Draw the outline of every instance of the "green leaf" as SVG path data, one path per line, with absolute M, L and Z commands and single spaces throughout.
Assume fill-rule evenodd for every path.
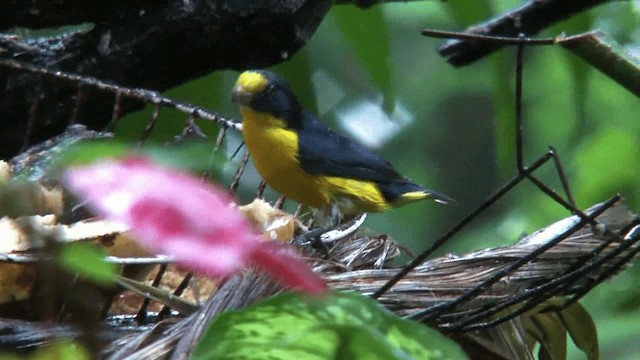
M 389 37 L 382 7 L 374 7 L 364 11 L 352 5 L 344 5 L 333 9 L 331 13 L 343 35 L 371 79 L 380 89 L 384 96 L 384 110 L 393 111 L 395 97 L 392 85 L 391 67 L 389 63 Z
M 98 140 L 96 141 L 91 141 L 81 142 L 70 146 L 61 153 L 54 163 L 54 168 L 59 168 L 67 166 L 87 164 L 103 158 L 116 157 L 122 157 L 132 152 L 130 145 L 121 142 L 105 140 Z
M 27 359 L 38 360 L 56 360 L 60 359 L 71 360 L 87 360 L 92 359 L 92 357 L 88 350 L 78 343 L 69 341 L 59 341 L 49 345 L 38 349 Z
M 193 359 L 373 359 L 463 359 L 467 358 L 455 343 L 438 332 L 423 325 L 396 317 L 370 299 L 353 293 L 340 293 L 328 295 L 321 299 L 308 299 L 292 293 L 287 293 L 269 299 L 240 312 L 234 311 L 223 314 L 210 326 L 193 355 Z
M 101 249 L 90 244 L 82 243 L 73 243 L 63 246 L 59 254 L 58 259 L 61 265 L 71 272 L 75 272 L 86 277 L 90 280 L 103 285 L 110 285 L 115 283 L 118 267 L 114 264 L 105 261 L 105 252 Z
M 568 332 L 575 345 L 586 354 L 589 360 L 597 360 L 599 356 L 599 348 L 597 330 L 591 316 L 581 304 L 575 303 L 561 310 L 556 310 L 564 305 L 566 299 L 562 297 L 554 297 L 547 300 L 525 314 L 522 318 L 522 322 L 527 334 L 527 343 L 532 349 L 536 342 L 540 342 L 539 359 L 564 360 L 567 356 L 566 335 Z
M 11 354 L 0 353 L 0 360 L 23 360 L 22 358 L 17 355 Z
M 503 178 L 510 175 L 515 164 L 515 120 L 514 91 L 511 84 L 513 79 L 515 59 L 514 52 L 508 49 L 494 55 L 491 59 L 493 74 L 493 102 L 496 113 L 495 120 L 495 156 L 498 169 Z M 487 0 L 472 1 L 460 0 L 451 0 L 446 3 L 447 10 L 459 27 L 464 28 L 476 23 L 485 21 L 495 13 L 493 1 Z
M 511 80 L 515 77 L 515 71 L 511 71 L 516 60 L 513 51 L 503 51 L 493 56 L 492 65 L 494 77 L 493 86 L 493 101 L 495 105 L 496 112 L 495 123 L 495 137 L 496 145 L 495 149 L 496 163 L 500 173 L 503 177 L 510 176 L 516 164 L 515 121 L 516 120 L 514 103 L 515 93 Z
M 193 142 L 187 142 L 179 145 L 167 146 L 146 146 L 142 149 L 144 154 L 148 155 L 155 161 L 166 166 L 176 168 L 187 170 L 194 172 L 201 172 L 208 171 L 214 178 L 218 177 L 226 160 L 222 153 L 213 151 L 213 144 L 209 143 Z
M 540 360 L 562 360 L 566 359 L 566 330 L 560 320 L 555 313 L 552 312 L 548 313 L 541 313 L 531 317 L 531 320 L 540 331 L 541 337 L 537 339 L 540 343 L 540 348 L 538 354 Z
M 587 83 L 589 74 L 591 69 L 586 63 L 577 57 L 564 52 L 564 58 L 570 71 L 573 85 L 573 96 L 574 106 L 576 110 L 576 117 L 577 129 L 583 129 L 586 127 L 584 123 L 588 117 L 586 103 L 588 96 L 587 90 L 589 88 Z M 590 29 L 593 25 L 594 19 L 594 15 L 588 11 L 577 16 L 574 16 L 553 27 L 549 32 L 553 34 L 563 33 L 576 34 Z
M 313 114 L 318 114 L 318 109 L 314 100 L 313 87 L 311 75 L 313 72 L 309 51 L 303 50 L 295 54 L 291 61 L 285 62 L 272 69 L 287 79 L 297 98 L 301 103 L 305 110 Z
M 68 166 L 87 164 L 105 158 L 141 155 L 148 156 L 156 162 L 169 167 L 198 172 L 208 171 L 216 177 L 220 173 L 225 160 L 222 154 L 214 152 L 212 144 L 197 142 L 187 142 L 177 145 L 161 145 L 149 144 L 140 149 L 131 145 L 114 141 L 87 141 L 72 146 L 62 153 L 54 166 L 58 171 Z
M 578 149 L 575 161 L 576 175 L 576 185 L 573 190 L 576 198 L 586 203 L 592 202 L 627 188 L 632 189 L 636 184 L 637 176 L 640 165 L 638 158 L 640 151 L 640 146 L 637 141 L 637 135 L 630 131 L 614 128 L 609 128 L 598 132 L 584 139 L 581 145 Z
M 450 0 L 446 2 L 446 7 L 451 15 L 459 26 L 464 27 L 480 21 L 484 21 L 493 15 L 493 7 L 491 1 L 487 0 L 478 0 L 474 1 L 462 0 Z
M 572 340 L 577 347 L 583 351 L 589 360 L 597 360 L 599 357 L 599 347 L 597 330 L 594 322 L 587 310 L 578 303 L 575 303 L 559 312 L 558 315 L 566 328 Z

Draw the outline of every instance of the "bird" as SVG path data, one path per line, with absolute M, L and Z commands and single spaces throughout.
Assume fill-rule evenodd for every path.
M 291 89 L 287 81 L 274 72 L 259 69 L 245 71 L 240 74 L 231 92 L 231 100 L 239 104 L 242 117 L 242 128 L 243 138 L 257 171 L 267 184 L 288 198 L 307 206 L 319 209 L 330 215 L 333 220 L 365 213 L 385 211 L 417 200 L 431 199 L 439 203 L 449 203 L 453 201 L 449 196 L 424 188 L 398 173 L 389 162 L 364 146 L 336 132 L 312 114 L 304 111 Z

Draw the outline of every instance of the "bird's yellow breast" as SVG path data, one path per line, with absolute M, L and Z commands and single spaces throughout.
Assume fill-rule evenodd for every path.
M 386 210 L 389 206 L 375 184 L 367 181 L 329 176 L 309 174 L 302 169 L 298 153 L 298 136 L 295 131 L 286 128 L 284 121 L 268 114 L 260 113 L 242 105 L 241 110 L 243 118 L 243 136 L 256 168 L 259 173 L 270 186 L 287 197 L 305 205 L 321 209 L 327 210 L 331 203 L 335 203 L 343 214 L 353 214 L 361 212 L 380 211 Z

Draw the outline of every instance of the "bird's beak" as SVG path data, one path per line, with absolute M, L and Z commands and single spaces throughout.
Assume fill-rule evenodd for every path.
M 241 105 L 249 105 L 253 97 L 253 93 L 245 91 L 242 86 L 238 85 L 235 85 L 231 93 L 231 100 Z

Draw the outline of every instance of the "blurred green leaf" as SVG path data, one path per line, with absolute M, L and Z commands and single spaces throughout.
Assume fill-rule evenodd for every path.
M 336 293 L 317 299 L 305 298 L 293 293 L 287 293 L 269 299 L 240 312 L 234 311 L 223 314 L 210 326 L 193 355 L 193 359 L 354 359 L 466 359 L 465 355 L 455 343 L 438 332 L 423 325 L 405 320 L 393 315 L 369 298 L 353 293 Z
M 503 178 L 513 173 L 516 163 L 515 122 L 516 121 L 514 100 L 515 96 L 515 91 L 510 80 L 515 78 L 515 71 L 511 71 L 514 67 L 516 59 L 514 52 L 507 50 L 494 55 L 492 59 L 493 69 L 493 101 L 496 113 L 495 124 L 495 157 L 498 169 Z
M 602 301 L 590 304 L 592 309 L 599 310 L 600 315 L 593 314 L 598 325 L 599 335 L 599 348 L 602 359 L 611 360 L 633 360 L 638 358 L 638 333 L 640 333 L 640 312 L 636 311 L 621 313 L 608 313 L 609 308 L 608 304 L 611 297 L 623 297 L 626 292 L 614 292 L 604 284 L 604 290 L 610 290 L 607 292 L 594 295 L 603 297 Z M 572 359 L 581 360 L 586 359 L 584 354 L 580 349 L 575 349 Z
M 70 146 L 62 152 L 54 164 L 54 167 L 81 165 L 87 164 L 103 158 L 116 157 L 121 157 L 126 155 L 132 151 L 131 145 L 116 141 L 110 141 L 100 140 L 98 141 L 93 141 L 83 142 Z
M 22 358 L 17 355 L 10 354 L 6 354 L 0 353 L 0 360 L 23 360 Z
M 342 30 L 342 34 L 346 39 L 374 84 L 378 86 L 384 97 L 383 107 L 388 112 L 392 111 L 395 101 L 395 96 L 392 83 L 389 49 L 389 37 L 382 7 L 378 6 L 364 11 L 352 5 L 345 5 L 334 8 L 331 13 L 334 17 L 337 27 Z
M 571 73 L 571 77 L 573 82 L 573 92 L 574 106 L 576 110 L 577 130 L 585 129 L 584 125 L 588 115 L 586 105 L 588 87 L 587 82 L 590 68 L 586 63 L 575 56 L 567 54 L 563 54 Z M 552 34 L 564 33 L 571 34 L 576 34 L 589 30 L 593 24 L 594 17 L 590 12 L 586 12 L 568 19 L 548 31 Z
M 584 139 L 576 154 L 575 159 L 576 186 L 574 186 L 574 192 L 577 199 L 584 203 L 592 203 L 600 200 L 600 194 L 613 194 L 631 186 L 638 177 L 640 146 L 637 140 L 637 134 L 615 128 L 608 128 L 595 133 Z
M 55 163 L 55 167 L 59 170 L 67 166 L 80 165 L 96 161 L 103 158 L 130 156 L 148 156 L 156 162 L 166 166 L 201 173 L 207 171 L 216 178 L 220 173 L 225 160 L 222 154 L 214 152 L 212 144 L 200 142 L 185 142 L 178 145 L 167 145 L 167 146 L 148 144 L 141 148 L 135 147 L 129 144 L 113 141 L 89 141 L 73 145 L 66 150 Z
M 288 80 L 296 96 L 303 106 L 304 110 L 314 114 L 318 114 L 317 105 L 314 98 L 312 79 L 313 70 L 311 64 L 311 60 L 307 51 L 302 51 L 295 54 L 291 61 L 280 64 L 274 70 Z
M 154 161 L 167 166 L 197 172 L 202 172 L 209 171 L 212 177 L 217 177 L 221 170 L 222 166 L 226 160 L 224 156 L 220 153 L 215 152 L 211 143 L 191 142 L 187 142 L 179 145 L 167 146 L 144 146 L 143 153 L 148 154 Z
M 79 343 L 65 340 L 61 340 L 59 341 L 53 342 L 38 348 L 25 356 L 21 356 L 10 354 L 0 354 L 0 360 L 89 360 L 93 358 L 87 349 Z
M 493 73 L 492 87 L 493 93 L 493 102 L 495 110 L 495 159 L 498 171 L 504 177 L 511 173 L 515 162 L 515 141 L 514 134 L 515 130 L 514 103 L 514 92 L 511 81 L 512 77 L 510 70 L 515 62 L 513 52 L 504 50 L 491 58 Z M 494 4 L 489 0 L 474 1 L 456 0 L 449 0 L 447 4 L 447 9 L 459 27 L 464 28 L 476 23 L 485 21 L 494 15 Z
M 34 360 L 89 360 L 93 358 L 87 349 L 77 342 L 65 341 L 59 341 L 37 350 L 27 359 Z
M 463 0 L 450 0 L 445 3 L 447 8 L 459 27 L 465 27 L 477 22 L 484 21 L 492 16 L 493 12 L 493 7 L 491 1 L 487 0 L 477 0 L 473 1 Z
M 104 285 L 110 285 L 115 283 L 117 270 L 118 269 L 116 265 L 105 261 L 105 251 L 93 245 L 84 243 L 72 243 L 62 247 L 57 260 L 68 270 L 79 274 L 94 282 Z

